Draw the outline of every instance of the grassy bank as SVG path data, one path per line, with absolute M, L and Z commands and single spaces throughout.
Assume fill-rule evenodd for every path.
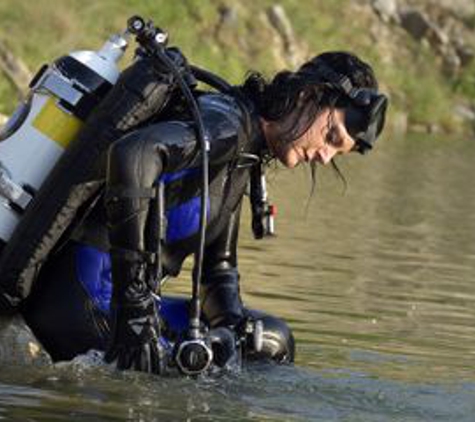
M 0 39 L 34 71 L 43 63 L 74 49 L 97 49 L 107 36 L 123 28 L 128 17 L 136 13 L 153 18 L 155 22 L 170 32 L 172 44 L 179 45 L 191 61 L 219 73 L 234 82 L 240 81 L 248 69 L 257 69 L 268 74 L 289 64 L 281 57 L 281 44 L 265 15 L 267 8 L 276 3 L 269 0 L 186 0 L 171 2 L 167 0 L 123 0 L 119 2 L 112 0 L 1 0 L 0 5 Z M 283 0 L 278 3 L 283 6 L 291 22 L 303 57 L 308 57 L 324 50 L 339 49 L 354 51 L 373 64 L 385 89 L 392 95 L 392 116 L 408 114 L 409 123 L 427 125 L 435 123 L 447 131 L 462 130 L 452 111 L 454 103 L 462 98 L 475 99 L 475 85 L 470 82 L 473 74 L 468 69 L 458 81 L 450 81 L 442 75 L 435 56 L 424 46 L 418 44 L 396 27 L 382 26 L 370 8 L 356 5 L 351 0 L 333 0 L 329 2 L 310 0 Z M 3 75 L 0 79 L 0 113 L 10 114 L 17 102 L 15 91 Z M 224 21 L 222 10 L 227 5 L 233 12 Z

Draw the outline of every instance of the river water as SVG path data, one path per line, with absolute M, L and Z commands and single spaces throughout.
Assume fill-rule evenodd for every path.
M 247 305 L 284 317 L 293 329 L 297 342 L 297 358 L 294 366 L 252 365 L 239 372 L 204 379 L 160 378 L 132 373 L 115 373 L 89 362 L 46 367 L 15 367 L 0 365 L 0 419 L 24 421 L 83 420 L 298 421 L 474 421 L 475 415 L 475 190 L 475 140 L 412 138 L 384 140 L 368 157 L 345 157 L 338 162 L 348 184 L 346 188 L 331 169 L 318 169 L 316 191 L 309 203 L 310 175 L 305 169 L 270 171 L 268 179 L 270 193 L 278 207 L 275 238 L 256 242 L 251 237 L 247 213 L 242 224 L 240 246 L 240 262 L 243 296 Z M 170 282 L 167 288 L 174 293 L 190 290 L 184 278 Z

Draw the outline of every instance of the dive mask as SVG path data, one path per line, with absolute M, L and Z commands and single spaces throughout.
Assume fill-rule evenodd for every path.
M 345 126 L 349 134 L 356 141 L 355 150 L 363 154 L 370 150 L 383 129 L 385 121 L 385 116 L 388 104 L 388 100 L 386 96 L 378 93 L 374 90 L 368 89 L 355 89 L 355 97 L 350 96 L 351 100 L 350 104 L 345 108 Z
M 361 153 L 365 153 L 372 148 L 377 138 L 380 134 L 384 126 L 385 120 L 385 116 L 388 104 L 388 98 L 384 94 L 378 93 L 377 89 L 355 87 L 349 78 L 345 75 L 338 73 L 329 66 L 323 63 L 312 63 L 299 70 L 299 74 L 313 77 L 317 76 L 326 80 L 329 86 L 342 92 L 345 96 L 338 101 L 336 106 L 345 109 L 345 126 L 349 134 L 356 142 L 355 150 Z

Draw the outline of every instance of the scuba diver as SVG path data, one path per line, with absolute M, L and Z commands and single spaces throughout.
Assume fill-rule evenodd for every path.
M 190 320 L 186 317 L 189 307 L 198 306 L 201 316 L 194 329 L 205 329 L 214 362 L 223 367 L 234 358 L 238 347 L 247 359 L 268 359 L 282 363 L 294 361 L 294 341 L 290 328 L 279 318 L 245 307 L 240 296 L 237 250 L 241 205 L 249 187 L 255 236 L 259 238 L 273 230 L 269 223 L 271 208 L 267 205 L 263 171 L 274 158 L 288 168 L 306 163 L 313 167 L 332 163 L 335 156 L 354 152 L 365 153 L 373 147 L 384 126 L 387 98 L 381 94 L 372 68 L 353 54 L 345 52 L 326 52 L 311 59 L 295 71 L 280 71 L 269 81 L 258 73 L 251 73 L 242 84 L 221 92 L 193 89 L 203 124 L 205 149 L 200 147 L 193 116 L 184 105 L 183 93 L 177 87 L 176 75 L 165 66 L 161 67 L 160 82 L 164 96 L 159 104 L 146 104 L 148 117 L 112 143 L 96 162 L 90 176 L 91 181 L 105 181 L 99 194 L 78 208 L 74 223 L 56 244 L 39 270 L 30 295 L 22 306 L 23 316 L 35 335 L 55 360 L 68 360 L 93 348 L 105 351 L 104 359 L 120 368 L 160 374 L 167 371 L 171 347 L 180 367 L 186 374 L 205 349 L 186 350 L 169 344 L 185 345 Z M 193 277 L 199 288 L 199 300 L 194 303 L 184 299 L 164 296 L 161 290 L 162 280 L 179 275 L 184 259 L 194 254 L 196 259 Z M 121 76 L 111 93 L 151 77 L 149 58 L 143 53 Z M 193 73 L 179 50 L 169 50 L 183 77 L 193 86 Z M 200 217 L 204 214 L 206 233 L 203 256 L 196 257 L 200 240 Z M 204 169 L 200 164 L 205 154 L 209 162 L 209 170 L 203 186 Z M 201 194 L 204 188 L 207 192 L 204 203 Z M 104 107 L 97 114 L 108 112 Z

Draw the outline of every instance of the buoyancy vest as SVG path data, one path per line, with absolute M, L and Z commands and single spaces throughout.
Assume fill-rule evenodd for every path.
M 47 256 L 84 208 L 96 199 L 103 184 L 101 174 L 93 175 L 96 166 L 111 144 L 126 133 L 143 124 L 159 113 L 169 99 L 175 86 L 172 76 L 166 72 L 160 73 L 151 65 L 148 58 L 143 58 L 137 61 L 122 73 L 114 87 L 88 118 L 84 127 L 70 145 L 35 196 L 8 243 L 4 245 L 0 259 L 0 314 L 6 314 L 15 312 L 30 292 L 36 276 Z

